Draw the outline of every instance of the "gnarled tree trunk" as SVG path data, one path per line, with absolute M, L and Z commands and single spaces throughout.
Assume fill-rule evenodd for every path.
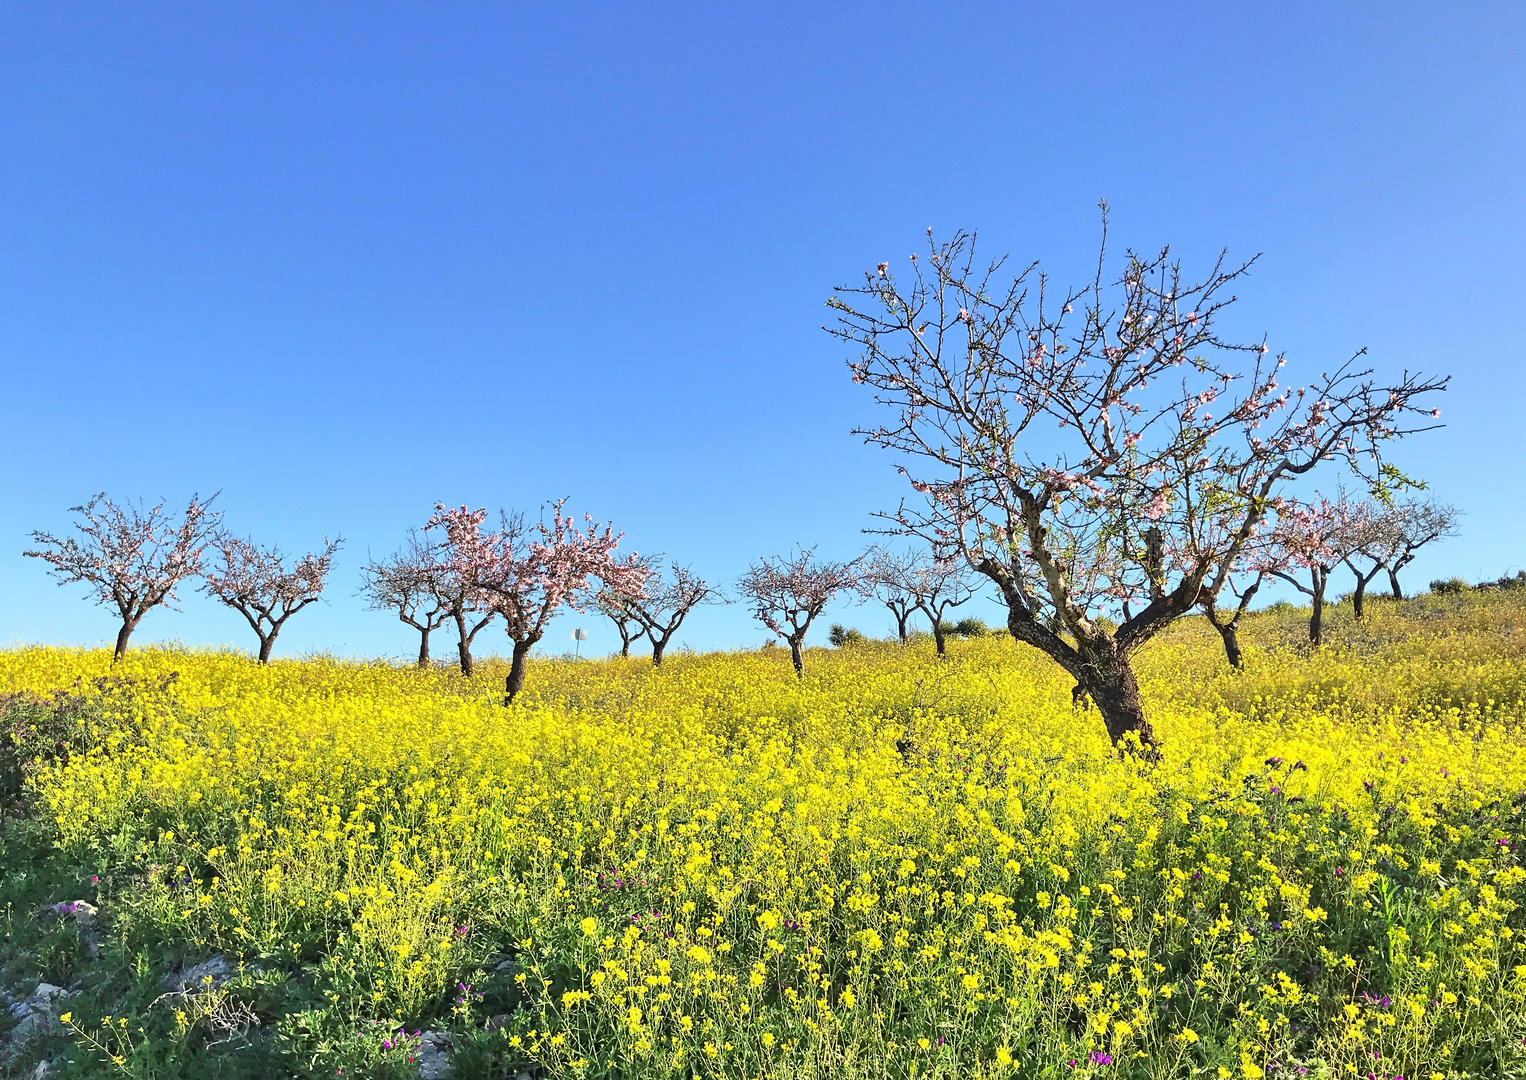
M 127 650 L 129 640 L 139 621 L 137 618 L 124 619 L 116 638 L 113 659 L 113 663 L 121 660 Z
M 803 678 L 804 669 L 802 645 L 802 639 L 798 637 L 790 637 L 789 641 L 792 663 L 798 677 Z
M 430 651 L 429 647 L 430 633 L 430 629 L 421 629 L 421 641 L 418 655 L 417 666 L 420 668 L 428 668 L 430 663 Z
M 1227 621 L 1219 619 L 1217 612 L 1212 605 L 1205 605 L 1205 612 L 1210 623 L 1220 634 L 1228 661 L 1233 668 L 1240 669 L 1243 665 L 1243 653 L 1238 643 L 1237 632 L 1238 616 Z
M 1397 570 L 1390 567 L 1388 574 L 1393 598 L 1397 600 L 1403 600 L 1404 596 L 1399 582 Z
M 1073 673 L 1079 685 L 1099 710 L 1109 735 L 1114 743 L 1120 742 L 1131 732 L 1135 734 L 1144 748 L 1154 748 L 1155 740 L 1153 730 L 1145 714 L 1136 679 L 1126 658 L 1118 654 L 1109 641 L 1095 646 L 1082 645 L 1080 649 L 1081 663 Z
M 262 664 L 268 664 L 278 631 L 274 630 L 267 635 L 262 633 L 259 637 L 258 661 Z
M 530 640 L 517 641 L 513 644 L 511 669 L 505 684 L 505 705 L 511 705 L 522 688 L 527 664 L 527 657 L 535 641 Z
M 932 621 L 932 627 L 937 656 L 946 656 L 946 635 L 943 629 L 941 619 L 936 619 Z

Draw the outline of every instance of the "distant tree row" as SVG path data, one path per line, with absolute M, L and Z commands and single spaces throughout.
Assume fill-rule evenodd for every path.
M 977 263 L 974 234 L 960 232 L 913 255 L 904 280 L 884 260 L 827 300 L 838 321 L 826 330 L 854 350 L 847 367 L 887 414 L 856 433 L 892 453 L 915 496 L 882 516 L 885 533 L 921 540 L 919 554 L 876 548 L 850 563 L 818 559 L 812 548 L 753 563 L 735 585 L 740 599 L 789 649 L 800 674 L 806 633 L 832 599 L 850 591 L 886 604 L 904 640 L 912 611 L 926 615 L 941 653 L 946 615 L 969 599 L 976 579 L 996 586 L 1012 638 L 1045 653 L 1073 677 L 1076 702 L 1095 704 L 1111 738 L 1149 751 L 1155 741 L 1131 664 L 1136 650 L 1173 622 L 1201 609 L 1220 631 L 1230 663 L 1239 665 L 1238 622 L 1267 576 L 1287 581 L 1312 597 L 1311 638 L 1318 643 L 1329 573 L 1342 563 L 1355 575 L 1358 614 L 1369 583 L 1385 571 L 1397 596 L 1399 573 L 1423 546 L 1455 531 L 1457 512 L 1441 504 L 1397 498 L 1419 485 L 1385 456 L 1395 440 L 1438 426 L 1432 399 L 1449 381 L 1408 372 L 1385 378 L 1361 363 L 1365 350 L 1297 385 L 1283 385 L 1285 359 L 1262 342 L 1230 341 L 1216 326 L 1252 262 L 1227 266 L 1223 256 L 1195 280 L 1164 249 L 1150 256 L 1129 251 L 1110 273 L 1104 204 L 1102 245 L 1091 281 L 1060 291 L 1034 264 L 1010 273 L 1003 258 Z M 725 598 L 684 566 L 614 554 L 620 537 L 607 525 L 576 525 L 556 502 L 541 522 L 506 513 L 488 530 L 486 510 L 440 508 L 399 553 L 366 568 L 365 595 L 420 632 L 420 663 L 428 661 L 430 632 L 453 623 L 463 673 L 472 673 L 471 642 L 499 617 L 513 645 L 507 700 L 522 687 L 526 658 L 558 609 L 596 607 L 615 623 L 625 654 L 640 637 L 651 639 L 655 664 L 692 608 Z M 114 506 L 102 496 L 83 507 L 82 540 L 38 535 L 38 552 L 66 580 L 88 582 L 121 617 L 117 656 L 146 611 L 161 603 L 215 551 L 223 567 L 203 575 L 207 591 L 244 614 L 259 635 L 263 659 L 285 621 L 320 592 L 336 542 L 288 568 L 277 553 L 228 539 L 205 504 L 193 500 L 184 518 Z M 1333 470 L 1367 489 L 1370 501 L 1301 499 L 1295 489 Z

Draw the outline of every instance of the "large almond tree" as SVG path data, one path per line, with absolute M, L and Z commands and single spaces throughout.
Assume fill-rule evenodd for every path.
M 1002 259 L 977 264 L 974 235 L 962 232 L 912 257 L 904 280 L 883 261 L 857 285 L 839 288 L 828 302 L 838 322 L 827 330 L 856 350 L 849 364 L 854 381 L 869 388 L 888 416 L 857 432 L 890 452 L 929 508 L 903 506 L 893 517 L 901 530 L 927 538 L 940 554 L 958 556 L 996 585 L 1006 603 L 1008 632 L 1059 662 L 1097 707 L 1113 741 L 1155 742 L 1130 661 L 1139 647 L 1229 579 L 1241 554 L 1284 487 L 1327 461 L 1343 464 L 1376 487 L 1403 483 L 1382 458 L 1388 442 L 1420 427 L 1421 400 L 1446 384 L 1412 374 L 1382 380 L 1353 359 L 1300 386 L 1282 385 L 1283 357 L 1270 358 L 1265 344 L 1238 344 L 1221 336 L 1216 324 L 1246 266 L 1226 267 L 1222 258 L 1200 278 L 1188 280 L 1166 250 L 1150 257 L 1129 253 L 1109 271 L 1105 240 L 1090 284 L 1058 291 L 1034 264 L 1011 274 Z

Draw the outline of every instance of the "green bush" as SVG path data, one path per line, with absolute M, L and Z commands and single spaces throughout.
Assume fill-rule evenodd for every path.
M 974 638 L 983 636 L 991 632 L 987 624 L 981 619 L 974 617 L 968 617 L 960 620 L 951 627 L 948 632 L 966 638 Z
M 841 624 L 832 624 L 829 633 L 829 641 L 832 646 L 837 647 L 851 646 L 865 643 L 869 639 L 858 630 L 846 627 Z
M 1445 579 L 1431 580 L 1429 588 L 1432 593 L 1443 595 L 1456 595 L 1467 591 L 1470 587 L 1466 581 L 1460 577 L 1455 576 Z

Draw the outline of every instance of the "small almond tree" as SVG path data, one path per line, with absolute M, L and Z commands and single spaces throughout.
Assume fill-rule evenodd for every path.
M 333 555 L 343 543 L 342 539 L 326 540 L 322 552 L 305 554 L 289 569 L 277 547 L 262 548 L 251 541 L 221 531 L 212 545 L 218 559 L 217 565 L 205 572 L 202 591 L 242 615 L 257 635 L 259 663 L 268 663 L 277 637 L 290 617 L 320 599 L 331 567 Z
M 910 581 L 911 592 L 917 599 L 917 606 L 928 618 L 932 629 L 937 655 L 946 655 L 946 637 L 943 626 L 948 611 L 965 603 L 974 595 L 970 569 L 961 561 L 950 558 L 930 558 L 924 561 Z
M 653 648 L 653 665 L 662 665 L 665 651 L 687 616 L 698 605 L 718 601 L 718 592 L 690 569 L 673 562 L 665 572 L 656 568 L 655 563 L 650 564 L 650 576 L 641 592 L 632 602 L 632 608 L 641 622 Z
M 141 502 L 118 505 L 101 492 L 84 505 L 70 508 L 83 519 L 74 525 L 80 536 L 60 538 L 45 532 L 32 532 L 32 541 L 42 547 L 23 554 L 44 560 L 61 583 L 84 582 L 89 585 L 98 604 L 114 609 L 121 622 L 116 638 L 113 662 L 119 661 L 127 650 L 129 639 L 148 611 L 160 605 L 173 606 L 176 585 L 200 572 L 204 554 L 218 530 L 218 515 L 209 508 L 216 495 L 203 502 L 193 495 L 182 518 L 166 512 L 162 502 L 146 509 Z
M 426 530 L 442 528 L 444 538 L 436 548 L 438 578 L 436 584 L 448 619 L 456 626 L 458 659 L 461 674 L 469 678 L 474 674 L 475 664 L 472 648 L 475 637 L 498 616 L 493 596 L 486 586 L 485 575 L 491 573 L 495 565 L 494 536 L 482 530 L 488 512 L 484 509 L 472 512 L 463 507 L 458 511 L 444 511 L 438 503 L 436 512 L 425 525 Z
M 1373 548 L 1383 559 L 1389 578 L 1393 599 L 1404 599 L 1397 574 L 1414 559 L 1420 549 L 1438 540 L 1458 535 L 1460 512 L 1451 506 L 1431 500 L 1410 500 L 1388 507 L 1384 514 L 1385 530 L 1380 543 Z
M 428 526 L 445 530 L 452 569 L 460 580 L 473 582 L 492 610 L 504 618 L 512 646 L 511 669 L 505 683 L 505 705 L 511 704 L 522 688 L 529 652 L 542 638 L 552 617 L 564 605 L 583 612 L 595 579 L 617 594 L 638 593 L 648 571 L 637 554 L 620 561 L 613 555 L 623 534 L 615 534 L 609 524 L 599 525 L 586 515 L 584 528 L 562 513 L 565 499 L 551 504 L 551 520 L 527 524 L 522 514 L 502 514 L 500 529 L 492 534 L 482 532 L 487 510 L 449 509 L 439 504 Z
M 439 562 L 439 548 L 424 541 L 415 530 L 410 532 L 403 548 L 382 560 L 372 560 L 363 569 L 361 593 L 371 610 L 396 610 L 400 621 L 418 631 L 420 638 L 417 664 L 421 669 L 430 666 L 430 635 L 451 619 L 451 602 L 447 593 L 447 571 Z
M 1287 499 L 1279 506 L 1275 526 L 1268 539 L 1269 552 L 1268 573 L 1288 583 L 1311 600 L 1309 635 L 1311 643 L 1316 646 L 1323 644 L 1323 610 L 1330 571 L 1352 550 L 1368 520 L 1367 508 L 1340 495 L 1336 500 L 1320 499 L 1308 502 Z M 1307 583 L 1299 576 L 1300 571 L 1308 575 Z
M 792 662 L 798 678 L 804 675 L 803 652 L 804 641 L 812 622 L 840 592 L 861 588 L 861 578 L 856 560 L 848 563 L 814 559 L 814 548 L 798 549 L 792 556 L 761 560 L 752 564 L 738 582 L 739 595 L 752 606 L 754 616 L 778 637 L 789 642 Z
M 829 331 L 857 351 L 848 364 L 855 382 L 868 386 L 892 416 L 857 433 L 894 454 L 916 490 L 931 497 L 928 511 L 903 508 L 892 517 L 901 531 L 928 539 L 940 556 L 961 558 L 996 585 L 1008 608 L 1007 627 L 1014 639 L 1043 651 L 1076 678 L 1077 690 L 1097 704 L 1111 739 L 1154 743 L 1130 659 L 1153 635 L 1199 606 L 1203 590 L 1218 596 L 1281 489 L 1327 460 L 1343 463 L 1375 488 L 1389 490 L 1405 482 L 1381 457 L 1387 441 L 1424 428 L 1405 425 L 1423 397 L 1446 383 L 1407 374 L 1385 386 L 1351 360 L 1300 389 L 1280 386 L 1281 357 L 1269 362 L 1265 344 L 1238 344 L 1219 336 L 1214 320 L 1234 298 L 1228 289 L 1249 267 L 1215 266 L 1200 280 L 1185 279 L 1166 249 L 1151 257 L 1127 253 L 1118 276 L 1106 276 L 1105 240 L 1091 284 L 1059 295 L 1033 265 L 1003 278 L 1003 259 L 977 266 L 970 233 L 937 245 L 929 229 L 926 258 L 913 254 L 911 279 L 904 287 L 885 262 L 827 300 L 839 320 Z
M 908 628 L 911 616 L 919 607 L 918 598 L 912 587 L 924 562 L 918 555 L 874 547 L 865 554 L 861 584 L 866 597 L 871 596 L 887 608 L 895 619 L 899 643 L 905 645 L 908 640 Z
M 615 626 L 622 643 L 619 655 L 623 658 L 629 657 L 631 645 L 647 635 L 647 629 L 634 608 L 635 598 L 619 594 L 606 586 L 600 588 L 595 594 L 592 602 L 595 609 L 609 619 Z

